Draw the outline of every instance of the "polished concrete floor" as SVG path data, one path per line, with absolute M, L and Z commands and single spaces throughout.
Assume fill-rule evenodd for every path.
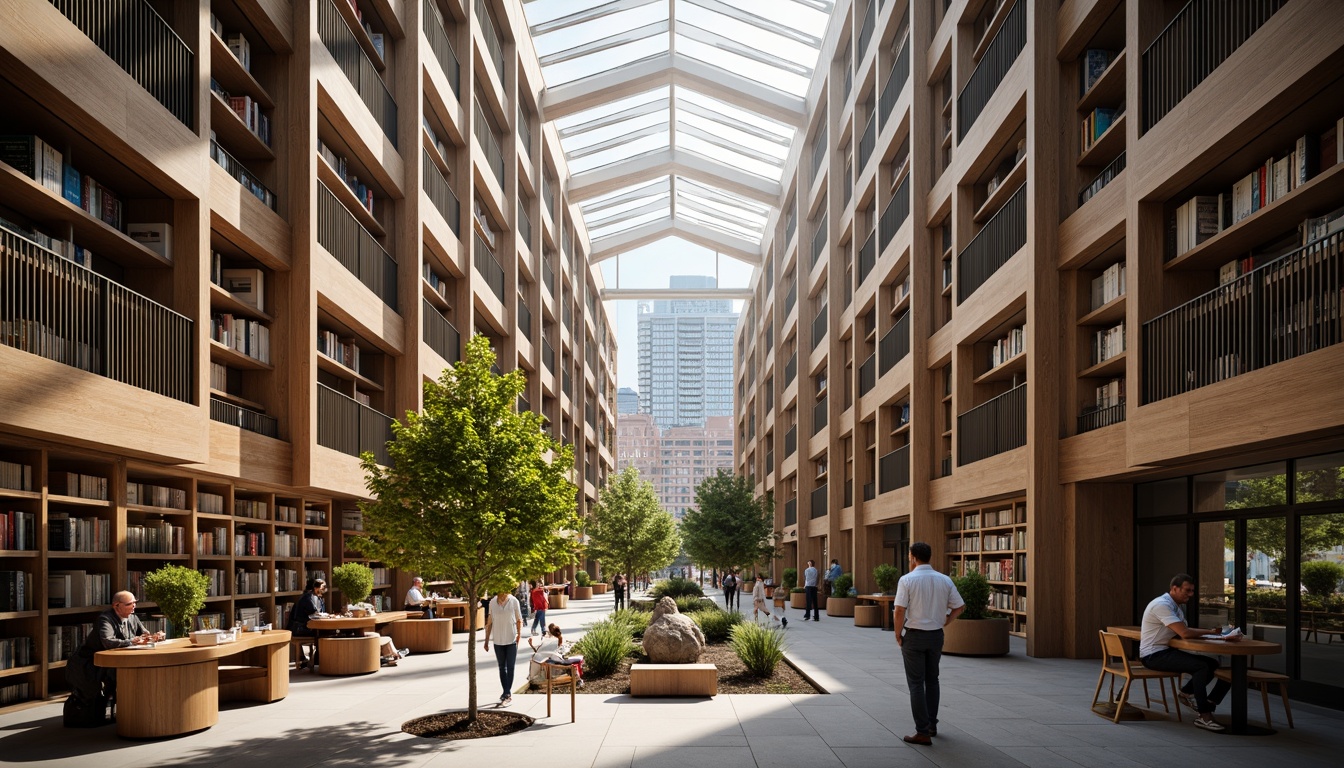
M 569 723 L 568 700 L 557 702 L 554 716 L 546 720 L 544 696 L 516 695 L 513 708 L 539 718 L 533 727 L 509 737 L 466 742 L 442 742 L 407 736 L 398 729 L 409 718 L 466 705 L 466 634 L 457 634 L 453 652 L 410 656 L 396 668 L 357 678 L 327 678 L 295 673 L 288 699 L 269 705 L 226 706 L 215 728 L 158 743 L 118 740 L 112 727 L 69 731 L 61 727 L 59 703 L 0 715 L 0 764 L 105 768 L 172 765 L 267 766 L 286 768 L 309 766 L 526 766 L 530 768 L 698 768 L 792 768 L 923 766 L 1169 766 L 1334 768 L 1344 754 L 1344 712 L 1294 703 L 1295 729 L 1288 730 L 1277 698 L 1271 702 L 1275 736 L 1237 737 L 1208 733 L 1157 712 L 1145 721 L 1114 724 L 1088 711 L 1100 662 L 1028 658 L 1018 640 L 1006 659 L 943 658 L 940 734 L 932 748 L 906 745 L 900 737 L 913 732 L 904 677 L 893 635 L 838 618 L 803 624 L 800 612 L 790 609 L 789 658 L 829 693 L 815 696 L 719 696 L 709 700 L 634 700 L 627 696 L 579 695 L 577 723 Z M 547 615 L 571 633 L 611 610 L 610 594 Z M 494 702 L 500 692 L 492 654 L 478 653 L 481 701 Z M 1263 718 L 1257 693 L 1252 694 L 1251 718 Z

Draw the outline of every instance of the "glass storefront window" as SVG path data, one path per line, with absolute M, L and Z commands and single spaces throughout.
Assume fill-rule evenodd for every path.
M 1136 605 L 1142 607 L 1155 598 L 1167 592 L 1173 576 L 1186 571 L 1187 551 L 1186 523 L 1142 526 L 1138 528 L 1136 544 L 1138 555 L 1137 572 L 1138 576 Z
M 1302 604 L 1300 627 L 1302 638 L 1300 654 L 1301 679 L 1332 686 L 1344 687 L 1344 638 L 1344 514 L 1302 515 L 1299 526 L 1301 597 Z
M 1344 499 L 1344 453 L 1335 453 L 1300 460 L 1296 463 L 1294 484 L 1297 503 L 1306 503 Z
M 1286 574 L 1283 570 L 1287 547 L 1287 520 L 1282 517 L 1252 519 L 1246 521 L 1247 567 L 1247 621 L 1244 630 L 1250 638 L 1286 644 L 1287 607 Z M 1255 659 L 1255 667 L 1281 673 L 1285 672 L 1284 653 L 1264 655 Z M 1233 545 L 1228 542 L 1229 554 Z
M 1231 521 L 1203 522 L 1198 527 L 1198 564 L 1197 573 L 1193 574 L 1196 580 L 1198 607 L 1198 615 L 1193 611 L 1187 612 L 1192 625 L 1208 628 L 1224 626 L 1235 622 L 1236 610 L 1234 591 L 1235 558 L 1234 553 L 1235 537 L 1235 522 Z
M 1195 513 L 1207 513 L 1280 506 L 1288 504 L 1286 462 L 1276 462 L 1269 464 L 1247 467 L 1199 475 L 1194 478 L 1194 497 Z

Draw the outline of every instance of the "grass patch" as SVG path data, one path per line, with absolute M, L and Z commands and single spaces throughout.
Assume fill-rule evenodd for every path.
M 591 626 L 575 646 L 574 652 L 583 655 L 585 674 L 599 677 L 616 671 L 624 659 L 639 652 L 639 646 L 632 640 L 632 631 L 629 624 L 603 620 Z
M 707 642 L 723 642 L 727 640 L 733 627 L 744 622 L 745 618 L 739 613 L 720 610 L 716 607 L 714 611 L 700 611 L 690 614 L 692 620 L 697 623 L 705 637 Z
M 730 645 L 749 673 L 764 678 L 773 675 L 776 667 L 783 658 L 784 637 L 782 630 L 762 626 L 752 622 L 742 622 L 730 628 L 729 633 Z

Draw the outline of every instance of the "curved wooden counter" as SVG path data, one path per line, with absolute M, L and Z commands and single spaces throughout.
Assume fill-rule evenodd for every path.
M 193 646 L 187 638 L 165 641 L 148 650 L 116 649 L 95 653 L 95 666 L 117 669 L 117 734 L 126 738 L 159 738 L 184 734 L 209 728 L 218 722 L 219 700 L 249 700 L 267 703 L 284 698 L 288 692 L 288 645 L 291 633 L 286 630 L 242 634 L 235 642 L 212 646 Z

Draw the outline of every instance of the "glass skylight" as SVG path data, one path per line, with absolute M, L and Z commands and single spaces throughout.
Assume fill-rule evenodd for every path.
M 832 0 L 528 0 L 524 5 L 548 91 L 542 98 L 554 120 L 571 175 L 572 186 L 593 240 L 657 222 L 684 222 L 694 232 L 720 232 L 742 252 L 758 247 L 767 222 L 774 211 L 785 158 L 806 119 L 804 102 L 833 6 Z M 625 85 L 653 82 L 653 88 L 632 94 Z M 657 177 L 647 176 L 651 167 L 659 168 Z

